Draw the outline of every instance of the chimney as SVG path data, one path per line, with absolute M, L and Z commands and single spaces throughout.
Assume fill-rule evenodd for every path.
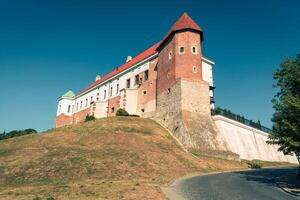
M 97 75 L 95 79 L 95 81 L 97 81 L 101 79 L 101 76 L 99 75 Z
M 130 56 L 128 56 L 126 60 L 126 63 L 132 60 L 132 57 Z

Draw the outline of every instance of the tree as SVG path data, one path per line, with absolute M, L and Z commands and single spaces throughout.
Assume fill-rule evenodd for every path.
M 278 144 L 279 148 L 278 150 L 283 152 L 284 154 L 288 154 L 292 152 L 296 153 L 298 156 L 300 152 L 300 54 L 297 54 L 296 59 L 289 58 L 285 58 L 277 70 L 273 73 L 273 77 L 276 82 L 274 86 L 278 89 L 278 93 L 274 97 L 272 101 L 275 111 L 272 118 L 273 124 L 273 130 L 269 137 L 268 143 L 273 144 Z

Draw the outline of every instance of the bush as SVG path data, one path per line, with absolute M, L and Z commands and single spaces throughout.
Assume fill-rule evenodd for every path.
M 119 108 L 117 111 L 116 116 L 129 116 L 129 114 L 125 109 Z
M 85 119 L 85 122 L 92 121 L 94 121 L 96 118 L 92 115 L 87 115 Z
M 247 164 L 249 165 L 247 166 L 253 169 L 257 169 L 262 167 L 262 165 L 259 161 L 255 160 L 250 161 L 248 160 L 243 161 Z

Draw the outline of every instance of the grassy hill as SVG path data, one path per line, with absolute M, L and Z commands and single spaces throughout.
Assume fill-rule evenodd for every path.
M 152 120 L 133 117 L 112 117 L 52 130 L 43 134 L 33 134 L 0 141 L 0 199 L 39 199 L 37 195 L 43 199 L 137 199 L 151 199 L 155 200 L 166 199 L 160 190 L 159 186 L 165 184 L 174 179 L 187 174 L 243 168 L 248 167 L 243 163 L 193 155 L 184 151 L 170 135 L 166 130 Z

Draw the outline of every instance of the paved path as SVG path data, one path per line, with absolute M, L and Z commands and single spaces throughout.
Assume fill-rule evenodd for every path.
M 239 172 L 235 172 L 201 176 L 197 176 L 189 178 L 185 178 L 174 182 L 170 187 L 178 194 L 188 200 L 294 200 L 299 198 L 284 192 L 277 186 L 287 181 L 287 177 L 293 177 L 297 173 L 298 167 L 286 167 L 284 168 L 273 168 L 254 170 Z

